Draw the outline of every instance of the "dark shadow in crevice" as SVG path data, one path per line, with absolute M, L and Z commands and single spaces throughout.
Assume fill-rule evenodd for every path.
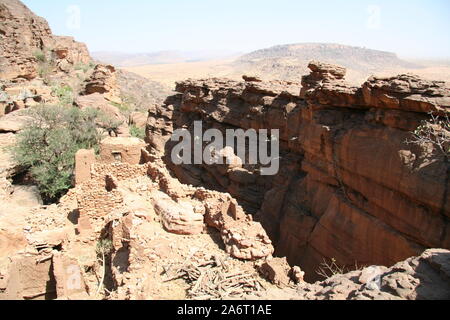
M 129 246 L 126 242 L 114 255 L 114 257 L 112 261 L 112 265 L 122 274 L 123 273 L 128 272 L 130 251 Z
M 53 300 L 57 299 L 56 278 L 55 280 L 54 272 L 53 261 L 50 266 L 49 273 L 49 279 L 46 284 L 46 287 L 45 300 Z
M 70 222 L 74 225 L 78 225 L 79 217 L 80 217 L 80 213 L 78 209 L 75 209 L 69 213 L 67 217 Z

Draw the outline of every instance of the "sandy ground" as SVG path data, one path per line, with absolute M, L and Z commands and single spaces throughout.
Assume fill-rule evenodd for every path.
M 180 81 L 189 78 L 200 78 L 223 77 L 229 77 L 233 73 L 233 69 L 230 63 L 234 60 L 218 60 L 184 63 L 150 65 L 122 68 L 128 71 L 135 73 L 150 79 L 173 87 L 176 81 Z M 238 78 L 235 75 L 234 78 Z

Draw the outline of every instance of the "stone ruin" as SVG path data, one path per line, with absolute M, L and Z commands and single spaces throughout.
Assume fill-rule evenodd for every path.
M 65 216 L 69 206 L 74 220 L 74 228 L 61 227 L 57 232 L 43 230 L 36 239 L 31 226 L 29 242 L 33 244 L 27 251 L 14 255 L 4 274 L 0 271 L 0 298 L 17 299 L 49 299 L 60 298 L 73 299 L 95 297 L 93 283 L 80 264 L 79 250 L 92 250 L 101 239 L 110 239 L 112 244 L 112 261 L 122 260 L 123 250 L 127 252 L 124 267 L 114 267 L 111 272 L 114 283 L 120 283 L 122 298 L 133 296 L 134 292 L 123 293 L 127 280 L 123 278 L 123 268 L 131 272 L 135 266 L 139 270 L 143 259 L 140 242 L 144 241 L 141 233 L 136 231 L 136 221 L 147 221 L 154 214 L 167 232 L 178 235 L 197 235 L 209 233 L 208 228 L 217 230 L 227 253 L 236 258 L 249 261 L 270 258 L 274 251 L 271 241 L 260 224 L 252 220 L 230 195 L 182 184 L 172 177 L 161 160 L 153 158 L 138 142 L 130 138 L 131 145 L 135 148 L 129 148 L 123 138 L 115 138 L 118 143 L 110 139 L 103 144 L 98 160 L 92 150 L 80 150 L 76 156 L 76 178 L 77 186 L 62 199 L 57 211 Z M 146 194 L 146 198 L 139 198 L 129 187 L 129 181 L 137 181 L 143 180 L 148 182 L 140 185 L 140 190 Z M 111 146 L 118 146 L 123 147 L 113 151 L 121 150 L 125 156 L 121 158 L 131 162 L 117 162 L 111 155 Z M 80 277 L 76 289 L 69 284 L 74 274 Z M 141 151 L 146 160 L 143 164 L 138 164 L 137 150 Z

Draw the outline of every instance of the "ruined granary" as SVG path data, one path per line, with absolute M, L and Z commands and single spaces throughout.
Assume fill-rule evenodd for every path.
M 120 137 L 116 138 L 110 137 L 103 140 L 100 145 L 100 156 L 103 162 L 122 162 L 132 164 L 138 164 L 142 162 L 142 149 L 146 146 L 145 142 L 137 138 L 129 137 Z

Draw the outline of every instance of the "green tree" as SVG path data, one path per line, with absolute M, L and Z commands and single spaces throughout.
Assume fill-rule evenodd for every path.
M 73 107 L 49 106 L 38 106 L 28 111 L 31 119 L 27 127 L 18 134 L 18 141 L 13 150 L 16 159 L 22 167 L 28 168 L 46 202 L 51 202 L 57 200 L 71 188 L 75 163 L 74 154 L 80 149 L 98 148 L 100 137 L 96 127 L 97 111 L 91 109 L 83 110 Z

